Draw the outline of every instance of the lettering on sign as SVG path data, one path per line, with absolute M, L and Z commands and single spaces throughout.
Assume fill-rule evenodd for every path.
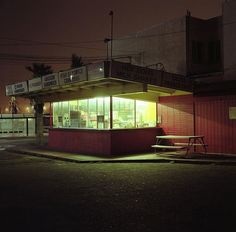
M 42 84 L 43 88 L 47 88 L 54 87 L 59 85 L 58 78 L 58 74 L 56 73 L 52 73 L 54 74 L 49 74 L 42 77 Z
M 28 88 L 26 80 L 25 82 L 23 82 L 17 83 L 13 85 L 13 95 L 20 94 L 28 92 Z
M 87 80 L 87 73 L 85 65 L 84 67 L 79 68 L 66 71 L 60 72 L 59 75 L 59 84 L 62 85 L 66 85 L 78 82 L 85 81 Z
M 37 77 L 39 78 L 34 78 L 30 80 L 28 80 L 29 90 L 29 92 L 41 90 L 42 88 L 42 82 L 41 77 Z

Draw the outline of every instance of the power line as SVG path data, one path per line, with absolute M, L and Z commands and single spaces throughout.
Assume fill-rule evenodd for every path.
M 91 47 L 77 46 L 76 44 L 92 43 L 105 42 L 102 40 L 87 41 L 77 42 L 45 42 L 32 40 L 20 39 L 5 37 L 0 37 L 0 41 L 1 40 L 15 41 L 17 43 L 1 43 L 0 46 L 55 46 L 73 48 L 87 49 L 94 50 L 99 50 L 103 51 L 107 50 L 105 48 Z
M 0 37 L 0 41 L 1 39 L 4 40 L 14 41 L 17 43 L 0 43 L 0 46 L 5 46 L 3 47 L 10 46 L 54 46 L 61 47 L 74 48 L 78 48 L 82 49 L 91 50 L 106 51 L 107 49 L 108 48 L 90 47 L 79 46 L 75 44 L 87 43 L 102 42 L 104 45 L 104 40 L 85 41 L 79 42 L 47 42 L 37 41 L 31 40 L 19 39 L 4 37 Z M 135 51 L 125 50 L 118 50 L 114 49 L 114 51 L 121 52 L 133 52 Z
M 76 44 L 93 43 L 97 43 L 104 42 L 104 40 L 96 40 L 81 41 L 77 42 L 79 41 L 74 42 L 76 41 L 71 42 L 73 41 L 67 42 L 69 41 L 65 42 L 46 42 L 34 40 L 22 39 L 6 37 L 0 37 L 0 40 L 4 40 L 20 42 L 28 43 L 41 44 L 50 44 L 48 45 L 52 44 L 71 45 Z
M 34 63 L 43 63 L 53 65 L 57 65 L 70 64 L 71 62 L 71 57 L 53 56 L 39 56 L 20 54 L 10 54 L 0 53 L 0 64 L 13 65 L 24 65 Z M 102 61 L 106 60 L 106 56 L 89 56 L 85 57 L 81 57 L 84 63 L 88 63 Z M 124 56 L 114 56 L 114 59 L 124 58 Z M 125 57 L 125 58 L 133 56 L 138 54 L 130 54 L 126 56 Z

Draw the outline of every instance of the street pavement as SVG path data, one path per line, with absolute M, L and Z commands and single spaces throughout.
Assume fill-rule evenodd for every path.
M 5 150 L 0 152 L 0 223 L 1 231 L 48 232 L 74 231 L 85 232 L 174 232 L 221 231 L 234 232 L 236 228 L 236 202 L 235 198 L 236 190 L 235 180 L 236 176 L 236 166 L 209 164 L 205 165 L 176 163 L 172 162 L 164 163 L 148 163 L 134 162 L 109 163 L 97 162 L 77 163 L 13 153 Z
M 194 157 L 186 159 L 182 158 L 175 158 L 178 154 L 169 153 L 154 159 L 158 154 L 145 154 L 100 160 L 98 157 L 90 156 L 91 160 L 85 155 L 74 154 L 51 151 L 44 146 L 37 146 L 32 139 L 28 138 L 23 143 L 23 139 L 0 140 L 1 149 L 0 154 L 0 224 L 1 231 L 10 231 L 38 232 L 53 231 L 58 232 L 62 231 L 99 232 L 157 232 L 221 231 L 234 232 L 236 228 L 236 202 L 235 198 L 236 192 L 235 180 L 236 176 L 236 169 L 233 159 L 218 156 L 213 159 L 202 158 L 197 160 L 211 162 L 196 162 Z M 71 155 L 77 157 L 67 162 L 60 158 L 51 158 L 53 153 L 56 157 Z M 29 154 L 22 154 L 28 149 Z M 43 151 L 50 156 L 42 155 Z M 78 157 L 80 157 L 78 162 L 74 162 Z M 17 154 L 17 150 L 23 152 Z M 36 151 L 36 155 L 31 154 Z
M 161 152 L 155 153 L 154 151 L 149 153 L 141 154 L 133 154 L 116 156 L 106 157 L 91 155 L 80 154 L 61 151 L 52 150 L 47 147 L 47 137 L 44 137 L 44 141 L 43 145 L 39 146 L 35 141 L 34 137 L 30 138 L 18 138 L 4 139 L 0 139 L 0 150 L 8 150 L 15 153 L 48 158 L 71 162 L 81 163 L 92 162 L 128 162 L 157 162 L 161 163 L 162 162 L 166 163 L 169 162 L 182 163 L 207 164 L 214 163 L 212 164 L 232 165 L 236 165 L 236 154 L 214 154 L 206 153 L 208 154 L 200 153 L 193 153 L 186 157 L 184 151 L 180 151 L 174 152 L 173 151 L 167 152 Z

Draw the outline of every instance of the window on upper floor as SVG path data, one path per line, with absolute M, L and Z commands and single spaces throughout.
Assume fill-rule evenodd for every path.
M 197 41 L 192 41 L 192 59 L 193 63 L 198 64 L 202 64 L 204 59 L 203 60 L 204 52 L 204 46 L 203 42 Z
M 221 46 L 219 39 L 218 41 L 210 41 L 208 44 L 208 63 L 213 64 L 219 63 L 221 58 L 221 48 L 220 50 Z

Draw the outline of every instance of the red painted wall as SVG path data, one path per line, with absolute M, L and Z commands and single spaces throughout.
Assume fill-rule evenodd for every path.
M 160 128 L 147 128 L 143 129 L 139 128 L 140 129 L 122 130 L 111 130 L 111 154 L 118 155 L 118 154 L 122 154 L 148 152 L 152 151 L 151 145 L 155 144 L 156 142 L 156 136 L 162 134 L 162 129 Z
M 158 107 L 158 113 L 162 120 L 160 126 L 162 127 L 165 134 L 184 135 L 193 135 L 195 126 L 195 135 L 205 135 L 205 141 L 208 145 L 208 152 L 219 153 L 229 153 L 236 154 L 236 120 L 229 120 L 229 107 L 232 106 L 236 107 L 236 95 L 232 96 L 193 97 L 192 95 L 186 95 L 184 96 L 160 97 Z
M 50 129 L 49 132 L 48 142 L 48 146 L 55 149 L 60 150 L 85 154 L 92 154 L 96 155 L 98 154 L 102 154 L 106 155 L 110 153 L 110 144 L 111 144 L 109 131 L 87 130 L 65 129 Z
M 161 118 L 161 122 L 160 127 L 162 127 L 164 131 L 164 133 L 174 135 L 193 135 L 194 131 L 193 122 L 193 96 L 191 95 L 184 95 L 184 96 L 162 97 L 160 97 L 158 107 L 158 114 Z
M 49 132 L 48 146 L 54 149 L 85 154 L 100 155 L 104 156 L 115 155 L 120 155 L 132 153 L 150 152 L 152 150 L 150 145 L 155 144 L 155 139 L 156 135 L 162 134 L 162 128 L 139 128 L 137 129 L 130 129 L 108 130 L 97 130 L 75 129 L 50 129 Z
M 209 146 L 208 151 L 210 152 L 225 153 L 229 153 L 236 154 L 236 120 L 229 119 L 229 107 L 236 107 L 236 95 L 234 96 L 225 96 L 199 97 L 195 98 L 196 126 L 196 134 L 204 134 L 206 138 L 206 142 Z

